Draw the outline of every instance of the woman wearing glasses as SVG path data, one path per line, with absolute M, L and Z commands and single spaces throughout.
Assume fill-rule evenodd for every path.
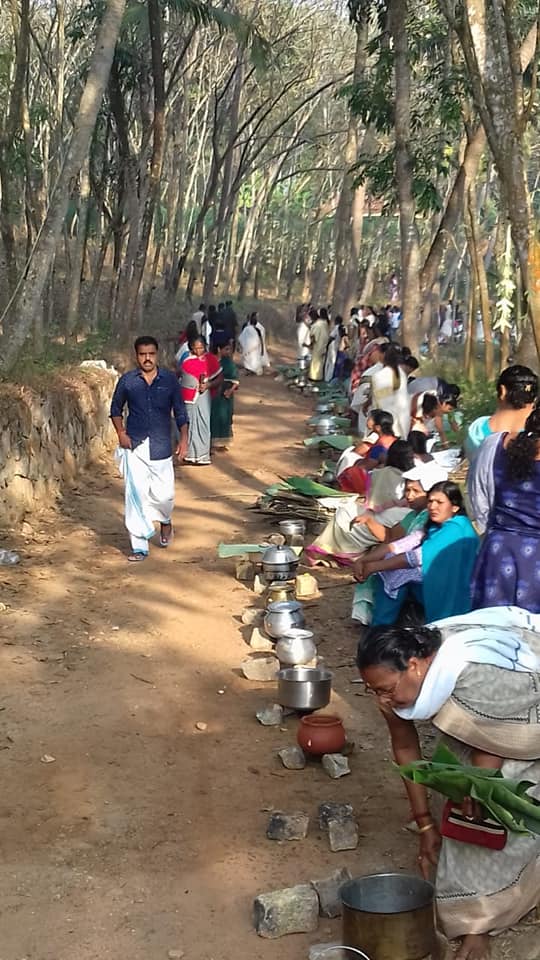
M 395 761 L 402 765 L 422 758 L 415 721 L 431 721 L 460 762 L 502 771 L 503 776 L 536 784 L 528 793 L 540 801 L 540 617 L 517 607 L 495 607 L 441 620 L 428 626 L 373 627 L 359 644 L 357 662 L 364 682 L 376 698 L 389 728 Z M 419 832 L 419 867 L 426 878 L 436 865 L 436 902 L 440 925 L 449 939 L 463 939 L 456 960 L 487 960 L 490 936 L 516 923 L 537 904 L 540 885 L 540 836 L 508 833 L 505 848 L 497 850 L 441 837 L 425 787 L 408 781 L 404 782 Z M 464 813 L 473 813 L 472 803 L 465 804 Z

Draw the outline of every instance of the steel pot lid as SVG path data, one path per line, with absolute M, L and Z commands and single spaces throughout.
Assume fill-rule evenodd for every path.
M 266 565 L 279 565 L 293 563 L 298 563 L 298 558 L 294 550 L 288 546 L 278 546 L 272 545 L 265 550 L 262 556 L 262 563 Z

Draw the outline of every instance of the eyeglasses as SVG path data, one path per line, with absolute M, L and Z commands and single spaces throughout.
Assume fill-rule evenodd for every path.
M 366 692 L 381 700 L 393 701 L 397 692 L 399 686 L 406 672 L 401 672 L 396 682 L 390 690 L 382 688 L 373 688 L 366 684 L 365 687 Z

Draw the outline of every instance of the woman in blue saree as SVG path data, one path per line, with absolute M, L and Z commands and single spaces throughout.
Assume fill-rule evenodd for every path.
M 471 608 L 470 583 L 478 548 L 479 539 L 465 512 L 461 491 L 453 481 L 444 481 L 434 485 L 429 492 L 427 506 L 429 517 L 422 542 L 403 553 L 374 561 L 359 559 L 352 569 L 356 578 L 361 583 L 374 573 L 379 573 L 375 596 L 372 625 L 390 625 L 396 622 L 406 600 L 412 598 L 421 604 L 427 622 L 468 612 Z

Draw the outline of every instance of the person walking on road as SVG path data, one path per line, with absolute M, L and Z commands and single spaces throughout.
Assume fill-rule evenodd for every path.
M 180 435 L 175 452 L 180 460 L 187 454 L 188 418 L 177 378 L 174 373 L 158 366 L 158 341 L 150 336 L 141 336 L 134 343 L 137 368 L 125 373 L 118 381 L 111 403 L 110 416 L 118 437 L 116 456 L 125 484 L 125 524 L 130 536 L 132 551 L 128 557 L 129 562 L 143 561 L 148 555 L 148 542 L 155 532 L 154 523 L 160 523 L 160 547 L 167 547 L 172 539 L 173 532 L 171 516 L 174 504 L 174 477 L 171 434 L 171 413 L 173 413 Z M 124 423 L 124 410 L 127 405 L 128 417 Z

